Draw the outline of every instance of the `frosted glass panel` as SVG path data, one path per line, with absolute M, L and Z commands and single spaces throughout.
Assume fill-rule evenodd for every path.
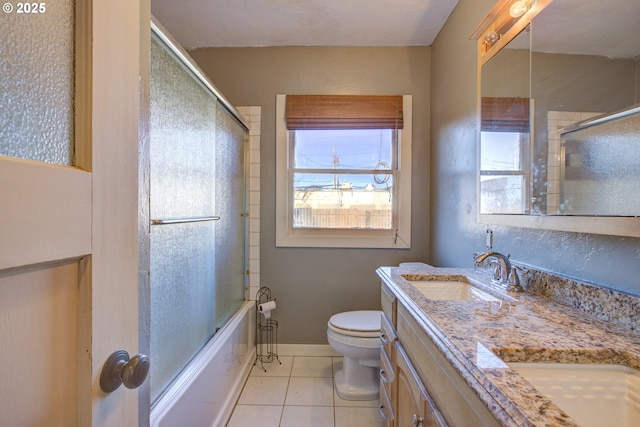
M 157 226 L 151 227 L 151 327 L 150 350 L 152 357 L 151 393 L 153 400 L 179 372 L 215 332 L 214 319 L 214 302 L 215 298 L 214 277 L 214 268 L 215 250 L 214 246 L 215 222 L 205 222 Z
M 12 6 L 11 12 L 3 11 L 0 21 L 0 68 L 2 75 L 0 83 L 0 155 L 41 161 L 55 164 L 72 165 L 74 152 L 73 124 L 74 68 L 74 2 L 70 0 L 57 0 L 44 3 L 4 3 L 6 7 Z M 30 7 L 34 5 L 39 9 L 44 4 L 44 10 L 38 9 L 38 13 L 18 13 L 20 8 Z
M 564 153 L 563 176 L 560 199 L 559 213 L 567 215 L 626 216 L 640 216 L 640 198 L 636 197 L 640 174 L 640 114 L 630 116 L 565 134 L 560 146 Z
M 215 181 L 214 175 L 216 99 L 188 74 L 162 46 L 154 41 L 151 53 L 151 119 L 150 134 L 151 142 L 151 218 L 168 219 L 215 215 L 214 196 Z
M 245 236 L 246 219 L 242 214 L 247 211 L 245 191 L 245 165 L 244 160 L 246 132 L 227 111 L 220 106 L 217 111 L 216 120 L 218 128 L 216 136 L 216 209 L 221 218 L 217 225 L 216 237 L 217 241 L 217 247 L 225 249 L 217 252 L 216 257 L 216 325 L 221 325 L 238 309 L 244 299 L 245 263 Z

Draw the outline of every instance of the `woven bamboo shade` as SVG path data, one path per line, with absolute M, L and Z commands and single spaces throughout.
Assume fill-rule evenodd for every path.
M 286 95 L 286 124 L 288 129 L 379 129 L 383 128 L 398 129 L 403 128 L 403 99 L 401 95 L 396 96 L 344 95 Z
M 528 133 L 530 129 L 529 102 L 529 98 L 501 98 L 483 97 L 481 101 L 481 131 L 508 132 L 515 132 Z

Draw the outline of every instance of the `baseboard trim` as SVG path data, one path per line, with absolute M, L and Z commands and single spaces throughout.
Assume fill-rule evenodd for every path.
M 281 356 L 343 356 L 337 352 L 328 344 L 278 344 L 278 355 Z

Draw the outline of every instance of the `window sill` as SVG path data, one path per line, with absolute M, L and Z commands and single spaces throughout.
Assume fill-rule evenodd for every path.
M 280 235 L 276 235 L 276 247 L 305 247 L 328 248 L 379 248 L 408 249 L 411 247 L 409 238 L 399 235 L 395 238 L 387 233 L 383 236 L 379 235 L 373 235 L 365 236 L 360 233 L 356 234 L 342 233 L 339 235 L 329 234 L 325 231 L 319 232 L 303 232 Z

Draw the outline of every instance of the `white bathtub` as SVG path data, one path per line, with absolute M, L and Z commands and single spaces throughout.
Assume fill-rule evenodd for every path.
M 246 301 L 238 311 L 201 351 L 178 378 L 151 408 L 150 427 L 180 427 L 184 426 L 201 427 L 213 427 L 224 426 L 228 420 L 255 359 L 255 301 Z

